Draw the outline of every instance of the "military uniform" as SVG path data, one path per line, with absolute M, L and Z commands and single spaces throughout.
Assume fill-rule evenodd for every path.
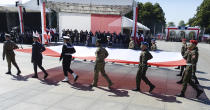
M 195 84 L 199 84 L 198 80 L 195 74 L 196 72 L 198 59 L 199 56 L 198 49 L 196 46 L 195 49 L 191 52 L 198 55 L 196 56 L 194 62 L 192 66 L 192 73 L 193 73 L 192 77 L 194 78 L 195 82 Z
M 47 78 L 48 74 L 44 68 L 42 66 L 42 58 L 43 60 L 42 52 L 44 52 L 46 50 L 44 46 L 40 43 L 37 41 L 33 43 L 32 46 L 32 53 L 31 62 L 33 63 L 34 69 L 35 74 L 34 74 L 33 78 L 38 78 L 37 70 L 37 66 L 43 71 L 45 75 L 44 78 L 45 80 Z
M 133 90 L 136 91 L 140 91 L 140 84 L 142 79 L 146 84 L 150 86 L 150 91 L 149 89 L 150 93 L 155 87 L 148 79 L 146 76 L 146 72 L 148 68 L 147 61 L 153 58 L 153 57 L 149 51 L 147 50 L 143 50 L 141 53 L 139 63 L 139 68 L 137 72 L 136 79 L 136 89 Z
M 108 54 L 109 55 L 105 48 L 104 48 L 100 46 L 100 48 L 99 46 L 95 53 L 96 57 L 96 61 L 94 69 L 94 78 L 93 83 L 92 85 L 96 87 L 97 87 L 99 72 L 101 72 L 102 76 L 106 79 L 109 84 L 109 88 L 112 84 L 112 82 L 105 72 L 105 63 L 104 59 L 107 58 Z
M 152 42 L 151 51 L 156 51 L 157 50 L 157 46 L 154 42 L 153 44 Z
M 129 49 L 134 49 L 135 48 L 135 44 L 133 40 L 131 40 L 129 44 Z
M 62 63 L 63 69 L 64 74 L 65 78 L 63 81 L 64 82 L 68 82 L 68 72 L 70 72 L 74 77 L 74 81 L 76 81 L 78 77 L 78 75 L 76 75 L 70 67 L 72 59 L 72 55 L 70 55 L 76 52 L 73 46 L 68 42 L 64 44 L 62 48 L 62 52 L 60 57 L 60 61 L 63 59 Z
M 3 51 L 3 61 L 5 59 L 5 55 L 7 60 L 8 66 L 8 70 L 7 74 L 11 74 L 11 63 L 16 67 L 18 71 L 17 75 L 19 75 L 21 72 L 16 62 L 15 57 L 14 49 L 17 49 L 18 47 L 13 41 L 9 40 L 8 40 L 4 42 Z
M 184 55 L 187 50 L 187 44 L 185 42 L 182 46 L 181 51 L 181 55 L 184 56 Z M 180 75 L 179 73 L 177 76 L 182 76 L 183 72 L 186 67 L 186 65 L 184 65 L 182 66 L 181 67 Z
M 187 64 L 184 75 L 183 80 L 183 85 L 181 93 L 179 96 L 182 97 L 186 96 L 184 95 L 186 91 L 188 82 L 197 92 L 197 96 L 198 98 L 203 91 L 199 90 L 197 85 L 192 81 L 192 70 L 193 66 L 196 62 L 196 58 L 198 57 L 198 53 L 197 53 L 193 51 L 187 50 L 189 51 L 185 52 L 184 57 L 183 55 L 184 59 L 186 59 Z

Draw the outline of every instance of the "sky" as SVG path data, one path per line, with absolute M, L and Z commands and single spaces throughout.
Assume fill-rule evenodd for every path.
M 137 1 L 145 3 L 146 2 L 152 2 L 153 4 L 155 3 L 159 3 L 165 13 L 166 20 L 167 24 L 169 22 L 174 22 L 176 26 L 178 25 L 181 20 L 184 20 L 186 24 L 188 22 L 189 18 L 191 18 L 196 14 L 196 10 L 198 6 L 202 3 L 203 0 L 137 0 Z M 0 5 L 2 5 L 14 3 L 13 6 L 17 0 L 0 0 Z M 22 0 L 23 4 L 24 3 L 30 0 Z
M 155 3 L 159 3 L 165 13 L 166 20 L 167 24 L 169 22 L 174 22 L 176 26 L 178 25 L 181 20 L 184 20 L 186 24 L 188 22 L 189 18 L 191 18 L 196 14 L 196 10 L 199 5 L 200 7 L 200 3 L 201 4 L 203 0 L 137 0 L 137 1 L 145 3 L 146 2 L 150 2 L 154 4 Z

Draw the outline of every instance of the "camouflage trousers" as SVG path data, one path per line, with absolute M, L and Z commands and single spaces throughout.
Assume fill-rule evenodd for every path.
M 102 75 L 104 78 L 105 78 L 109 85 L 113 84 L 112 83 L 112 82 L 105 72 L 105 62 L 96 62 L 94 70 L 94 75 L 93 86 L 97 86 L 99 74 L 100 71 Z
M 18 71 L 19 69 L 19 68 L 17 64 L 15 59 L 15 55 L 7 55 L 6 57 L 8 65 L 8 72 L 12 71 L 11 70 L 11 64 L 13 64 L 17 69 Z

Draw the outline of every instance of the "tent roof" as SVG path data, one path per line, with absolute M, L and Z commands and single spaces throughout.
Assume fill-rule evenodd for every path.
M 132 20 L 128 18 L 123 16 L 122 19 L 122 27 L 125 28 L 132 28 L 133 26 L 133 20 Z M 139 29 L 146 30 L 151 30 L 149 28 L 138 22 L 137 25 Z
M 132 10 L 133 0 L 47 0 L 47 7 L 53 10 L 55 10 L 59 12 L 64 12 L 81 13 L 87 13 L 104 14 L 110 14 L 119 15 L 123 15 L 127 13 Z

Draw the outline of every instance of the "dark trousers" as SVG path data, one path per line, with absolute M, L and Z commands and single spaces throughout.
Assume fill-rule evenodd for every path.
M 146 76 L 146 72 L 148 67 L 146 66 L 139 66 L 139 68 L 137 72 L 136 79 L 136 86 L 139 90 L 140 88 L 140 84 L 142 79 L 147 85 L 149 85 L 150 87 L 154 85 L 148 80 L 148 78 Z
M 181 74 L 182 76 L 185 68 L 186 68 L 185 64 L 184 66 L 181 66 L 180 76 Z
M 38 67 L 45 73 L 43 74 L 48 74 L 44 68 L 42 66 L 42 60 L 40 61 L 33 61 L 34 71 L 35 75 L 39 75 L 37 73 L 37 67 Z
M 72 69 L 70 68 L 72 57 L 73 56 L 67 55 L 63 57 L 63 63 L 62 61 L 63 71 L 65 76 L 68 76 L 68 72 L 72 73 L 70 74 L 74 73 Z

